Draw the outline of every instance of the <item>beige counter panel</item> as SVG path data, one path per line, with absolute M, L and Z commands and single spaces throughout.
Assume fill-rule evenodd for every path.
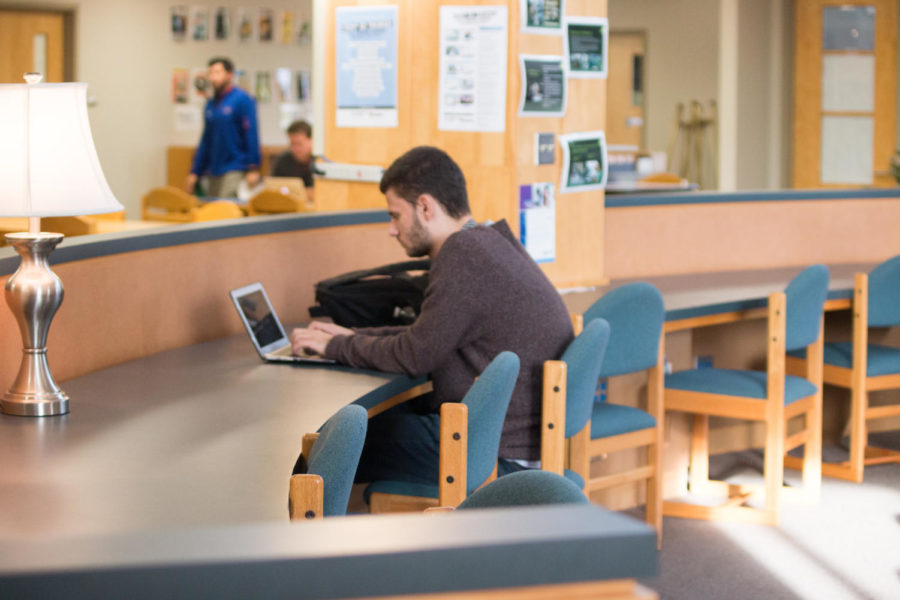
M 605 234 L 606 276 L 613 279 L 804 266 L 815 263 L 876 263 L 900 252 L 900 198 L 861 198 L 853 199 L 677 204 L 607 208 Z

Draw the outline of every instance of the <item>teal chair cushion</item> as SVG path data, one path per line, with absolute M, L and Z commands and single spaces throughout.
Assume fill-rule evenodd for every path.
M 879 265 L 870 272 L 868 279 L 869 294 L 868 309 L 868 324 L 872 327 L 882 327 L 900 324 L 900 256 L 895 256 Z
M 603 402 L 594 402 L 591 421 L 591 439 L 599 439 L 649 428 L 656 426 L 656 419 L 645 411 L 634 407 Z
M 665 309 L 661 294 L 653 285 L 643 282 L 634 282 L 611 290 L 591 305 L 583 315 L 585 325 L 597 318 L 604 318 L 610 325 L 611 330 L 605 357 L 601 368 L 600 377 L 607 377 L 640 371 L 655 366 L 657 359 L 661 332 L 665 316 Z
M 467 494 L 479 487 L 491 474 L 497 461 L 500 439 L 507 409 L 518 375 L 520 364 L 518 356 L 514 352 L 504 351 L 496 356 L 473 384 L 461 402 L 468 407 Z M 375 492 L 411 496 L 438 498 L 439 494 L 438 482 L 426 484 L 397 480 L 383 480 L 370 483 L 364 491 L 364 498 L 368 504 L 371 493 Z
M 747 398 L 765 399 L 767 392 L 767 372 L 758 371 L 703 368 L 673 373 L 665 377 L 665 388 L 670 389 L 736 396 Z M 804 378 L 788 375 L 785 379 L 785 405 L 816 393 L 817 387 Z
M 367 428 L 367 411 L 361 406 L 352 404 L 342 408 L 330 418 L 322 428 L 307 460 L 307 473 L 321 476 L 324 484 L 324 501 L 323 512 L 324 516 L 345 515 L 349 497 L 362 450 Z
M 437 499 L 439 496 L 439 490 L 437 485 L 433 485 L 398 481 L 376 481 L 365 488 L 364 495 L 365 500 L 368 504 L 371 493 L 375 493 L 432 498 Z M 572 482 L 580 491 L 584 486 L 584 481 L 582 477 L 572 470 L 565 469 L 565 478 Z M 522 472 L 531 471 L 540 471 L 537 469 L 527 469 L 522 471 L 518 471 L 502 476 L 505 478 Z
M 462 401 L 468 408 L 467 488 L 469 493 L 482 484 L 492 473 L 497 460 L 501 435 L 510 399 L 518 377 L 520 362 L 518 356 L 512 352 L 507 351 L 499 353 L 484 370 L 466 394 Z
M 537 470 L 525 470 L 501 477 L 473 493 L 458 506 L 459 510 L 483 508 L 553 504 L 588 504 L 588 500 L 579 487 L 566 478 L 547 471 Z
M 567 440 L 583 429 L 591 417 L 591 407 L 593 403 L 599 376 L 610 334 L 610 325 L 604 318 L 596 318 L 586 324 L 583 330 L 569 345 L 561 357 L 567 368 L 566 387 L 565 428 L 564 436 Z
M 900 372 L 900 348 L 896 348 L 878 345 L 869 345 L 867 351 L 867 377 L 896 374 Z M 850 369 L 852 367 L 852 344 L 848 342 L 825 343 L 824 352 L 824 364 Z M 806 351 L 797 351 L 789 354 L 798 358 L 805 359 Z
M 818 264 L 806 268 L 793 278 L 785 290 L 786 302 L 786 325 L 785 346 L 788 351 L 806 347 L 818 339 L 824 303 L 827 297 L 829 281 L 829 271 L 824 265 Z

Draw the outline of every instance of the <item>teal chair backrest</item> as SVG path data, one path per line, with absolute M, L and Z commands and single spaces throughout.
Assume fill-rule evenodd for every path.
M 597 318 L 604 318 L 610 325 L 610 335 L 605 357 L 601 368 L 600 377 L 606 377 L 635 372 L 650 368 L 657 363 L 660 339 L 665 316 L 665 310 L 661 293 L 650 283 L 636 282 L 611 290 L 598 300 L 584 313 L 583 318 L 586 324 Z
M 350 493 L 364 443 L 368 420 L 367 410 L 360 405 L 347 405 L 332 416 L 320 430 L 319 435 L 311 450 L 307 463 L 307 473 L 321 476 L 324 483 L 324 516 L 336 516 L 346 514 Z
M 508 406 L 518 375 L 520 364 L 518 356 L 512 352 L 507 351 L 499 353 L 484 370 L 466 394 L 462 401 L 468 409 L 467 493 L 473 491 L 485 481 L 491 474 L 497 461 L 501 434 Z
M 785 344 L 787 352 L 807 347 L 818 339 L 824 305 L 828 293 L 829 277 L 829 272 L 826 266 L 818 264 L 806 268 L 793 278 L 785 290 L 786 302 L 786 327 Z
M 583 330 L 568 346 L 560 359 L 566 364 L 567 373 L 566 386 L 566 406 L 565 437 L 570 438 L 583 429 L 590 419 L 597 383 L 610 336 L 610 325 L 605 319 L 595 318 L 586 325 Z
M 868 278 L 868 326 L 882 327 L 900 324 L 900 254 L 882 263 L 872 270 Z
M 533 505 L 560 504 L 589 504 L 588 500 L 580 488 L 570 480 L 553 472 L 541 470 L 525 470 L 503 476 L 475 491 L 456 507 L 461 510 L 468 509 Z

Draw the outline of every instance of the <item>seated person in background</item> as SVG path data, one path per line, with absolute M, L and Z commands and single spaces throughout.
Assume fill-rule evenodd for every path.
M 272 169 L 271 175 L 277 177 L 296 177 L 302 179 L 305 187 L 307 197 L 310 202 L 314 201 L 313 178 L 312 170 L 314 161 L 312 153 L 312 129 L 310 124 L 302 119 L 291 123 L 287 130 L 290 145 L 290 149 L 284 152 L 278 156 Z
M 315 321 L 306 329 L 295 329 L 291 336 L 294 351 L 309 350 L 351 366 L 418 376 L 430 374 L 435 391 L 372 417 L 356 479 L 358 483 L 394 478 L 393 473 L 403 473 L 404 479 L 433 484 L 438 480 L 439 409 L 442 402 L 460 402 L 475 379 L 496 355 L 507 349 L 519 355 L 521 368 L 504 424 L 499 453 L 504 458 L 531 467 L 539 459 L 542 374 L 543 361 L 558 358 L 574 336 L 568 313 L 557 291 L 511 232 L 505 220 L 489 226 L 476 224 L 470 215 L 464 173 L 445 152 L 433 147 L 416 147 L 394 161 L 381 180 L 380 189 L 385 194 L 391 222 L 389 231 L 412 258 L 428 255 L 432 260 L 430 278 L 419 317 L 411 326 L 351 329 Z

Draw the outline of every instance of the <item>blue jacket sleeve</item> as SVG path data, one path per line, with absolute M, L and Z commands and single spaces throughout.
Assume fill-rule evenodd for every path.
M 209 159 L 209 153 L 210 145 L 209 138 L 211 134 L 211 128 L 205 120 L 209 101 L 204 106 L 204 129 L 200 141 L 196 150 L 190 172 L 199 176 L 204 174 L 208 167 Z
M 246 163 L 245 167 L 249 170 L 259 168 L 261 164 L 261 156 L 258 133 L 258 123 L 256 105 L 255 101 L 248 96 L 244 105 L 244 112 L 242 125 L 242 129 L 244 137 L 244 146 L 246 149 Z

